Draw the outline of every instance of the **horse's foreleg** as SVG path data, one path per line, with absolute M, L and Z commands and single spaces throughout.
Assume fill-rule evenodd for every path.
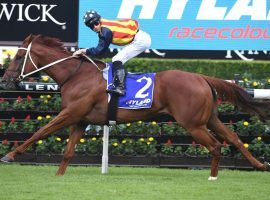
M 73 156 L 75 151 L 75 147 L 76 145 L 79 141 L 83 134 L 86 127 L 86 126 L 78 124 L 73 126 L 72 125 L 71 129 L 68 143 L 65 150 L 63 158 L 61 162 L 58 170 L 56 174 L 57 175 L 62 176 L 60 175 L 64 175 L 66 169 L 70 160 Z
M 210 154 L 213 156 L 211 164 L 211 170 L 210 177 L 207 179 L 210 180 L 217 180 L 218 170 L 219 165 L 220 161 L 221 153 L 221 144 L 218 140 L 214 138 L 214 136 L 209 133 L 206 127 L 202 126 L 204 127 L 194 128 L 188 129 L 188 131 L 196 141 L 204 146 L 208 149 Z
M 74 116 L 72 117 L 67 113 L 65 111 L 61 111 L 57 117 L 56 117 L 46 125 L 37 131 L 32 137 L 27 140 L 21 145 L 17 147 L 14 151 L 10 152 L 5 156 L 2 159 L 1 157 L 1 161 L 5 162 L 9 162 L 13 161 L 15 156 L 18 154 L 24 153 L 27 148 L 34 143 L 39 140 L 60 129 L 65 126 L 67 126 L 73 124 L 76 120 L 76 118 Z

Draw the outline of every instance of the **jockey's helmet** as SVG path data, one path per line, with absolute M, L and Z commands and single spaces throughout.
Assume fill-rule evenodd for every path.
M 84 16 L 83 19 L 86 26 L 90 26 L 93 22 L 99 21 L 101 17 L 99 13 L 93 10 L 89 10 L 91 11 L 87 11 Z

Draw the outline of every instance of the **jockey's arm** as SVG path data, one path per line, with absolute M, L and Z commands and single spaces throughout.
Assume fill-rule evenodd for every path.
M 88 48 L 86 51 L 86 55 L 91 56 L 95 56 L 103 54 L 108 48 L 112 41 L 112 31 L 107 28 L 103 27 L 101 31 L 101 33 L 99 33 L 99 41 L 97 47 Z

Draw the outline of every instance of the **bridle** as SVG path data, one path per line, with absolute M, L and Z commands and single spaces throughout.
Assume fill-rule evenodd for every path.
M 24 57 L 24 61 L 22 67 L 20 65 L 19 70 L 21 70 L 20 74 L 17 79 L 17 81 L 21 81 L 25 78 L 37 72 L 41 71 L 50 67 L 54 65 L 74 57 L 75 56 L 71 56 L 57 60 L 44 66 L 40 68 L 37 67 L 33 60 L 31 56 L 30 49 L 31 51 L 32 41 L 28 46 L 27 48 L 21 47 L 17 49 L 27 50 L 26 51 L 26 53 Z M 26 74 L 24 74 L 25 67 L 28 56 L 35 69 L 35 70 Z
M 41 71 L 50 67 L 54 65 L 69 59 L 72 58 L 78 58 L 75 56 L 70 56 L 57 60 L 42 67 L 38 68 L 36 64 L 34 62 L 31 55 L 31 51 L 32 41 L 28 46 L 27 48 L 21 47 L 17 48 L 19 49 L 27 51 L 26 52 L 25 56 L 21 57 L 19 63 L 19 68 L 16 70 L 11 70 L 7 69 L 6 71 L 16 72 L 21 74 L 16 78 L 11 76 L 9 80 L 13 82 L 13 81 L 20 82 L 25 78 L 37 72 Z M 35 68 L 35 70 L 26 74 L 24 74 L 24 73 L 26 62 L 28 57 Z M 97 64 L 90 58 L 86 55 L 84 53 L 83 56 L 89 60 L 98 70 L 102 72 L 103 70 L 99 68 Z

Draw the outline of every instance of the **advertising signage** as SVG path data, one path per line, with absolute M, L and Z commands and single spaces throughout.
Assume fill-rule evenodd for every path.
M 116 0 L 108 2 L 107 0 L 80 0 L 79 15 L 79 47 L 88 47 L 97 45 L 97 35 L 88 28 L 84 26 L 82 18 L 86 10 L 94 9 L 99 12 L 103 18 L 112 19 L 134 18 L 139 21 L 140 28 L 150 34 L 152 38 L 152 49 L 183 50 L 269 50 L 270 46 L 270 29 L 269 25 L 270 19 L 270 7 L 269 0 L 175 0 Z
M 19 45 L 23 40 L 26 37 L 30 34 L 42 34 L 47 36 L 56 37 L 60 39 L 68 45 L 76 45 L 78 38 L 78 0 L 8 0 L 2 0 L 0 3 L 0 25 L 1 29 L 0 36 L 0 45 Z

